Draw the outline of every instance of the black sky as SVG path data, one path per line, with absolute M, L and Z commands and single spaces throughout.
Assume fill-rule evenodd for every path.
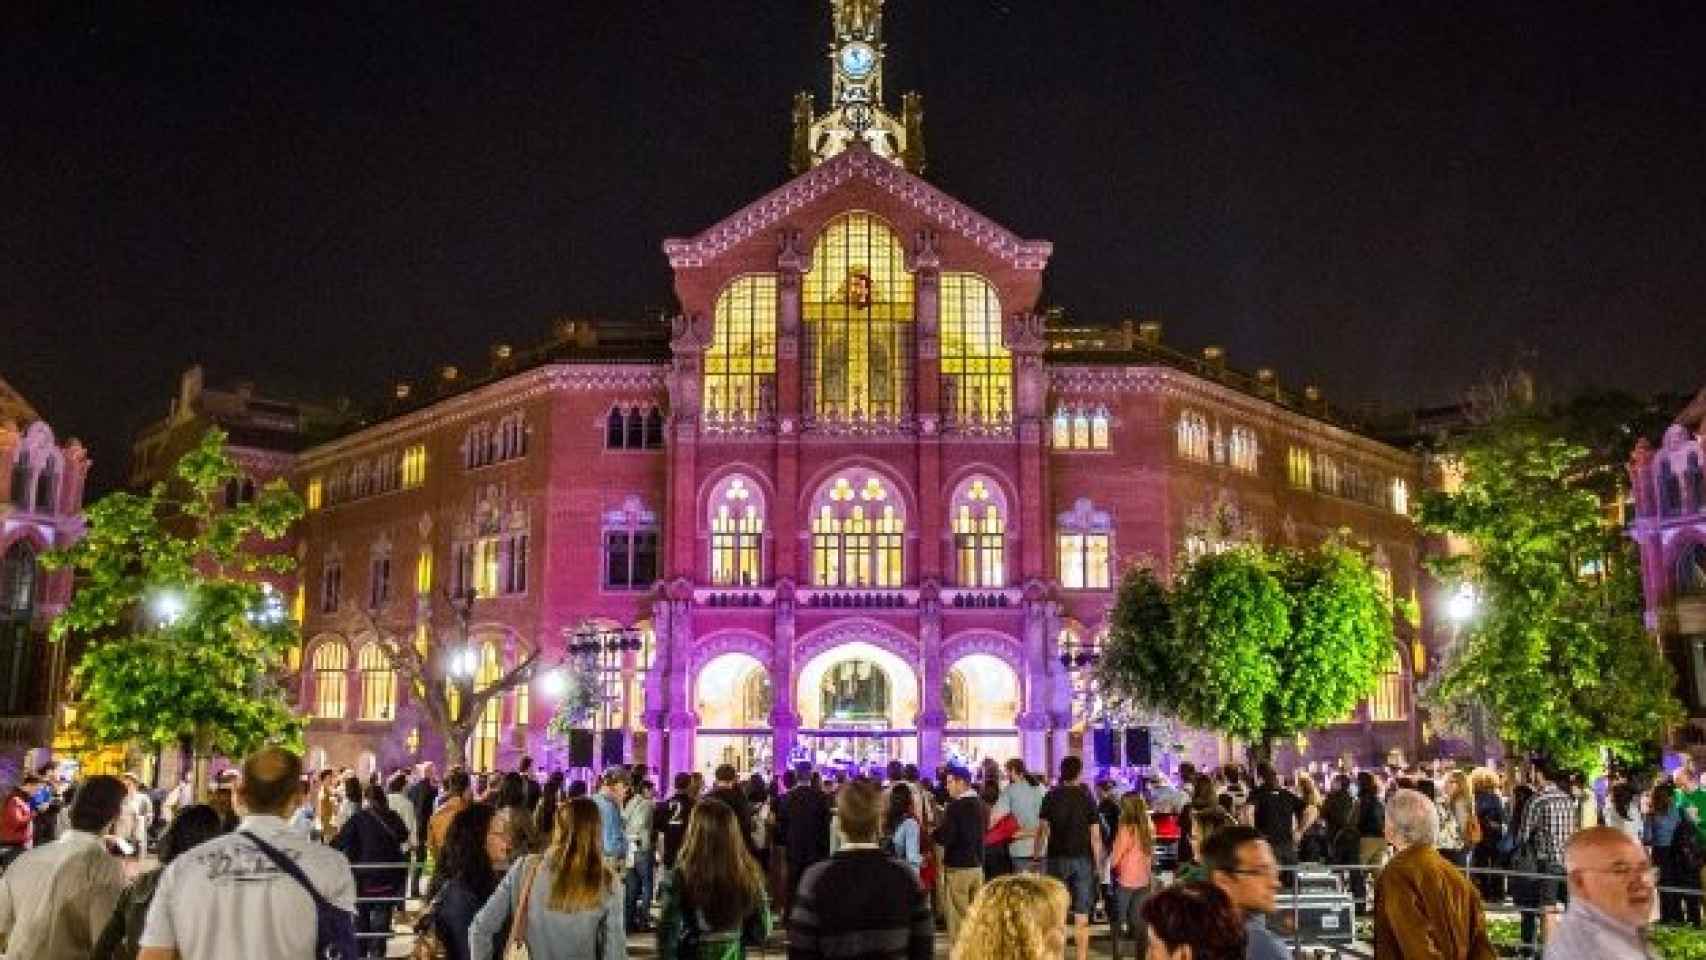
M 639 317 L 671 304 L 661 238 L 698 231 L 784 180 L 789 99 L 797 88 L 826 93 L 827 0 L 560 2 L 551 4 L 140 3 L 0 11 L 0 371 L 57 426 L 92 446 L 100 487 L 118 479 L 132 430 L 163 412 L 180 369 L 201 361 L 215 382 L 249 379 L 365 399 L 442 361 L 479 365 L 490 343 L 538 341 L 555 315 Z M 922 89 L 932 181 L 1018 233 L 1056 242 L 1046 297 L 1084 321 L 1160 317 L 1177 344 L 1224 343 L 1235 366 L 1273 365 L 1286 383 L 1318 382 L 1335 400 L 1390 409 L 1451 399 L 1483 372 L 1534 350 L 1543 383 L 1561 392 L 1587 383 L 1683 391 L 1706 379 L 1706 4 L 1683 3 L 1203 2 L 888 0 L 888 93 Z

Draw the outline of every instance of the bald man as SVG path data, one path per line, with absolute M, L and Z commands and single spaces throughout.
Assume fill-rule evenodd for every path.
M 1645 940 L 1656 897 L 1656 871 L 1642 847 L 1620 829 L 1602 826 L 1585 829 L 1574 834 L 1564 851 L 1570 901 L 1568 909 L 1555 928 L 1544 950 L 1547 960 L 1645 960 L 1658 957 Z

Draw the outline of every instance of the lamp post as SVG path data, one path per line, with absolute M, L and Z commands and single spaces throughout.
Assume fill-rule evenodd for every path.
M 456 647 L 447 664 L 447 675 L 458 691 L 456 715 L 450 718 L 451 728 L 458 729 L 465 726 L 463 715 L 471 702 L 474 678 L 479 666 L 478 659 L 472 648 L 470 624 L 477 594 L 471 587 L 454 592 L 446 591 L 445 599 L 457 623 Z M 465 738 L 463 759 L 466 763 L 470 758 L 466 756 L 467 742 Z
M 1067 633 L 1058 658 L 1063 668 L 1068 672 L 1073 701 L 1071 705 L 1073 714 L 1083 717 L 1087 731 L 1092 723 L 1091 713 L 1097 712 L 1097 698 L 1091 682 L 1091 676 L 1102 655 L 1102 641 L 1098 635 L 1085 639 L 1074 633 Z M 1102 717 L 1104 728 L 1112 735 L 1106 715 Z M 1050 757 L 1051 764 L 1057 762 L 1059 758 Z
M 643 648 L 642 632 L 634 627 L 600 627 L 584 621 L 578 628 L 564 630 L 566 660 L 584 663 L 590 661 L 596 664 L 599 683 L 597 727 L 601 752 L 603 732 L 612 728 L 611 710 L 615 700 L 623 700 L 623 722 L 628 721 L 627 686 L 622 675 L 624 657 Z M 623 685 L 618 693 L 611 693 L 612 675 Z

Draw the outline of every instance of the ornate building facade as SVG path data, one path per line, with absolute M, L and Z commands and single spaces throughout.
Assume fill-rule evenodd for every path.
M 1038 310 L 1051 243 L 1022 238 L 923 180 L 918 98 L 895 120 L 882 111 L 880 3 L 837 0 L 831 113 L 796 102 L 795 178 L 694 236 L 664 242 L 680 307 L 666 339 L 564 323 L 555 342 L 525 356 L 497 347 L 491 374 L 473 385 L 447 367 L 431 400 L 407 390 L 407 410 L 301 454 L 295 475 L 310 507 L 302 546 L 303 700 L 317 761 L 388 767 L 437 752 L 431 731 L 369 635 L 375 629 L 416 631 L 422 643 L 464 642 L 444 598 L 471 592 L 467 668 L 492 679 L 538 645 L 547 652 L 535 682 L 491 702 L 474 733 L 475 766 L 505 766 L 523 752 L 553 756 L 545 730 L 567 634 L 587 624 L 638 628 L 644 643 L 606 663 L 602 725 L 626 731 L 631 754 L 661 769 L 770 768 L 788 759 L 936 762 L 1019 755 L 1038 765 L 1080 746 L 1086 723 L 1085 671 L 1123 568 L 1136 562 L 1170 565 L 1237 535 L 1302 546 L 1339 534 L 1366 545 L 1399 597 L 1420 592 L 1419 537 L 1406 513 L 1421 476 L 1418 458 L 1341 425 L 1314 391 L 1284 391 L 1269 371 L 1243 376 L 1213 347 L 1197 358 L 1165 347 L 1157 324 L 1071 330 Z M 1311 753 L 1369 758 L 1415 749 L 1421 731 L 1411 708 L 1414 671 L 1426 663 L 1425 634 L 1407 625 L 1378 694 L 1353 717 L 1311 738 Z M 1208 761 L 1225 745 L 1194 738 L 1185 749 Z
M 0 380 L 0 483 L 0 762 L 12 767 L 31 761 L 31 751 L 46 752 L 52 741 L 66 682 L 66 646 L 47 642 L 47 627 L 68 602 L 72 585 L 70 570 L 46 571 L 39 560 L 44 552 L 68 546 L 81 536 L 83 487 L 91 461 L 78 440 L 59 442 L 49 424 L 11 387 Z M 0 781 L 15 779 L 0 770 Z
M 1640 440 L 1631 456 L 1629 470 L 1635 510 L 1628 528 L 1640 551 L 1648 629 L 1656 633 L 1680 680 L 1679 698 L 1687 709 L 1696 732 L 1690 744 L 1706 741 L 1700 733 L 1706 722 L 1706 474 L 1706 393 L 1705 389 L 1680 414 L 1664 434 L 1659 448 Z

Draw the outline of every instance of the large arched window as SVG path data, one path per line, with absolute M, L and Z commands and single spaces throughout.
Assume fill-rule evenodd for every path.
M 8 548 L 0 562 L 0 621 L 27 621 L 32 618 L 36 593 L 37 571 L 36 552 L 28 542 L 18 541 Z
M 1004 423 L 1009 419 L 1012 407 L 1012 359 L 1002 340 L 1002 319 L 1000 303 L 992 286 L 979 275 L 967 273 L 944 273 L 940 280 L 940 364 L 943 412 L 956 423 Z
M 914 300 L 913 277 L 905 270 L 903 245 L 883 221 L 865 212 L 851 212 L 829 222 L 813 247 L 812 266 L 803 283 L 802 312 L 807 331 L 805 365 L 809 393 L 807 406 L 818 419 L 884 422 L 898 420 L 910 413 Z
M 899 587 L 904 581 L 903 545 L 905 529 L 905 512 L 899 496 L 880 475 L 866 470 L 852 470 L 839 474 L 821 488 L 812 506 L 812 572 L 814 585 L 833 587 Z
M 1176 424 L 1176 445 L 1178 454 L 1184 458 L 1206 462 L 1210 460 L 1210 432 L 1206 418 L 1199 411 L 1187 410 L 1181 413 Z
M 370 643 L 361 648 L 357 662 L 361 685 L 361 700 L 360 719 L 384 721 L 393 719 L 395 712 L 396 688 L 396 675 L 387 656 L 377 643 Z
M 1682 550 L 1675 564 L 1676 585 L 1675 595 L 1679 597 L 1706 598 L 1706 544 L 1695 543 L 1689 545 Z
M 348 648 L 341 641 L 331 641 L 322 644 L 316 649 L 311 662 L 314 679 L 314 716 L 323 719 L 343 719 L 346 715 Z
M 1370 719 L 1377 722 L 1402 721 L 1408 718 L 1407 704 L 1403 669 L 1400 654 L 1393 648 L 1377 680 L 1374 691 L 1369 700 Z
M 984 478 L 975 477 L 961 484 L 950 504 L 958 581 L 961 586 L 986 587 L 1001 587 L 1006 585 L 1006 570 L 1004 562 L 1005 530 L 1004 501 L 997 486 Z
M 776 356 L 777 282 L 773 274 L 754 274 L 737 278 L 721 291 L 714 309 L 713 341 L 704 358 L 704 410 L 714 419 L 748 421 L 770 411 L 773 401 Z
M 710 502 L 711 565 L 713 585 L 755 586 L 762 580 L 762 543 L 765 519 L 765 507 L 762 495 L 756 484 L 744 477 L 736 476 L 724 479 L 713 489 Z
M 487 700 L 480 714 L 472 740 L 470 761 L 475 771 L 491 771 L 495 766 L 501 718 L 502 696 L 493 696 Z M 474 690 L 485 690 L 498 682 L 503 674 L 496 645 L 488 641 L 482 645 L 479 667 L 474 680 Z

